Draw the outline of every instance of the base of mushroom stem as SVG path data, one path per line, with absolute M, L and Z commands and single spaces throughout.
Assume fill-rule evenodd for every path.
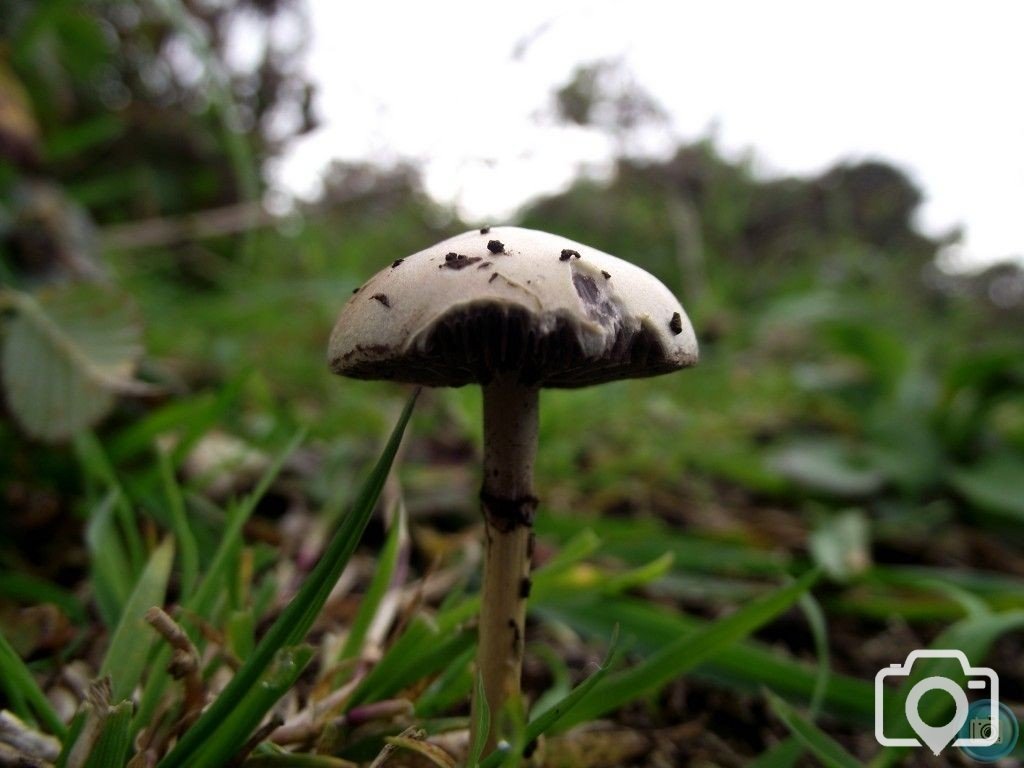
M 507 701 L 519 695 L 525 636 L 526 601 L 531 588 L 530 571 L 534 541 L 532 526 L 520 525 L 505 529 L 501 521 L 487 519 L 486 524 L 487 545 L 481 601 L 477 665 L 490 715 L 491 727 L 486 743 L 487 750 L 493 749 L 502 735 L 500 731 L 501 714 Z M 474 689 L 474 716 L 478 704 Z

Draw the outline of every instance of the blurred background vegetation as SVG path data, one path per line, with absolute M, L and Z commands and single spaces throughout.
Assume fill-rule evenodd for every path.
M 977 651 L 1003 676 L 1003 699 L 1018 708 L 1024 700 L 1019 611 L 1024 609 L 1024 269 L 1010 261 L 973 273 L 948 273 L 935 260 L 943 245 L 913 227 L 921 192 L 896 166 L 878 161 L 841 164 L 813 177 L 763 179 L 748 161 L 726 161 L 710 139 L 682 145 L 665 161 L 632 152 L 631 132 L 665 119 L 657 103 L 607 61 L 584 64 L 552 97 L 555 120 L 606 132 L 620 151 L 609 180 L 581 176 L 568 190 L 527 204 L 513 222 L 563 234 L 643 265 L 680 295 L 701 340 L 701 365 L 680 375 L 544 395 L 539 466 L 541 565 L 587 528 L 602 542 L 575 574 L 578 591 L 537 603 L 530 632 L 546 647 L 528 655 L 526 690 L 535 698 L 562 678 L 578 680 L 618 622 L 637 656 L 653 653 L 693 618 L 714 619 L 812 561 L 828 575 L 814 591 L 822 613 L 819 634 L 799 612 L 787 613 L 735 648 L 801 665 L 780 670 L 739 655 L 646 691 L 646 702 L 609 713 L 623 756 L 597 748 L 575 764 L 750 764 L 759 755 L 807 761 L 761 693 L 765 684 L 803 707 L 811 699 L 814 662 L 834 671 L 820 724 L 860 760 L 873 758 L 870 690 L 854 684 L 971 618 L 1005 619 Z M 282 595 L 314 559 L 409 393 L 395 386 L 336 380 L 325 369 L 326 340 L 335 315 L 353 289 L 385 263 L 476 225 L 426 196 L 416 163 L 335 162 L 326 168 L 321 198 L 283 210 L 267 203 L 264 165 L 316 124 L 315 94 L 292 49 L 268 46 L 252 71 L 237 74 L 224 65 L 225 28 L 236 13 L 270 26 L 283 14 L 302 14 L 299 0 L 251 0 L 235 3 L 6 1 L 0 16 L 0 264 L 4 417 L 0 427 L 0 630 L 48 687 L 74 659 L 93 673 L 124 602 L 104 596 L 100 561 L 111 555 L 95 535 L 106 489 L 114 483 L 135 511 L 115 532 L 130 587 L 161 530 L 174 527 L 158 456 L 169 457 L 204 561 L 217 545 L 226 500 L 246 493 L 300 428 L 307 438 L 257 504 L 245 531 L 256 579 L 272 573 Z M 474 558 L 480 394 L 471 389 L 423 393 L 399 473 L 413 537 L 407 580 Z M 385 534 L 377 520 L 356 565 L 352 600 L 340 599 L 329 619 L 345 626 Z M 588 568 L 608 579 L 662 563 L 609 597 L 587 580 Z M 886 758 L 915 765 L 945 765 L 913 752 Z M 174 576 L 166 604 L 181 600 Z

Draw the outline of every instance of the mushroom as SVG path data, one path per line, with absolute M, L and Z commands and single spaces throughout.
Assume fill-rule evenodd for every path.
M 513 226 L 467 232 L 397 261 L 374 276 L 343 307 L 329 341 L 329 362 L 334 373 L 359 379 L 386 380 L 430 386 L 483 386 L 484 436 L 483 480 L 480 497 L 487 538 L 479 626 L 478 668 L 493 724 L 506 701 L 519 693 L 525 616 L 533 542 L 532 526 L 537 503 L 532 481 L 538 434 L 539 390 L 546 387 L 577 388 L 614 380 L 665 374 L 697 363 L 698 343 L 683 307 L 660 281 L 632 263 L 556 235 Z M 493 749 L 501 735 L 493 725 L 486 741 L 485 754 Z

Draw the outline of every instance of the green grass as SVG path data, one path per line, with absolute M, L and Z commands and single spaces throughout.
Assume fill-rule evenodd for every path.
M 753 765 L 792 765 L 807 754 L 828 765 L 899 765 L 908 755 L 848 736 L 870 731 L 875 700 L 861 647 L 876 638 L 900 662 L 909 642 L 962 647 L 979 664 L 1019 650 L 1024 582 L 1009 561 L 1023 543 L 1024 405 L 1019 330 L 953 298 L 938 311 L 929 292 L 906 279 L 908 255 L 894 245 L 883 258 L 845 234 L 802 233 L 773 274 L 730 260 L 730 234 L 742 229 L 747 203 L 710 177 L 720 209 L 708 215 L 708 292 L 690 312 L 704 344 L 699 368 L 677 375 L 543 394 L 538 461 L 538 569 L 533 576 L 529 655 L 551 678 L 512 711 L 485 714 L 519 723 L 509 748 L 493 755 L 470 754 L 469 764 L 507 765 L 539 738 L 572 740 L 577 726 L 642 711 L 653 729 L 664 728 L 662 695 L 682 678 L 697 691 L 716 691 L 760 718 L 761 754 L 742 753 Z M 260 232 L 247 259 L 212 259 L 198 284 L 187 277 L 176 250 L 109 255 L 120 286 L 137 298 L 148 346 L 144 374 L 167 389 L 159 400 L 123 403 L 110 419 L 64 448 L 33 448 L 11 430 L 1 435 L 13 469 L 56 497 L 84 527 L 80 575 L 49 572 L 5 551 L 0 596 L 13 607 L 52 604 L 70 619 L 75 639 L 58 653 L 40 652 L 18 622 L 0 618 L 0 683 L 5 705 L 33 726 L 59 737 L 67 753 L 90 738 L 98 759 L 119 763 L 140 737 L 156 743 L 160 768 L 222 764 L 251 747 L 250 765 L 336 765 L 344 759 L 369 763 L 387 746 L 416 747 L 409 726 L 434 735 L 467 728 L 466 705 L 473 687 L 479 581 L 472 557 L 481 433 L 479 389 L 423 391 L 414 416 L 406 388 L 335 379 L 327 373 L 323 347 L 340 304 L 375 269 L 444 235 L 416 203 L 407 201 L 382 220 L 373 213 L 307 221 L 293 231 Z M 572 193 L 585 210 L 563 212 L 545 227 L 590 239 L 650 268 L 674 287 L 680 282 L 658 201 L 638 188 Z M 185 685 L 166 671 L 174 653 L 141 619 L 150 605 L 164 605 L 199 653 L 202 686 L 223 685 L 204 713 L 186 712 Z M 189 464 L 195 449 L 216 432 L 232 435 L 263 460 L 258 473 L 225 495 L 213 496 Z M 68 724 L 44 696 L 62 663 L 86 657 L 111 678 L 111 699 Z M 263 724 L 341 689 L 347 693 L 298 747 L 271 745 Z M 276 545 L 282 504 L 313 526 L 303 543 L 329 540 L 313 563 Z M 410 449 L 394 469 L 390 528 L 368 522 L 406 427 Z M 630 203 L 604 230 L 587 226 L 592 207 L 619 195 Z M 419 599 L 424 577 L 446 577 L 446 598 Z M 346 566 L 351 568 L 347 594 L 329 604 L 328 597 Z M 373 624 L 401 597 L 400 607 L 371 644 Z M 606 657 L 600 666 L 568 662 Z

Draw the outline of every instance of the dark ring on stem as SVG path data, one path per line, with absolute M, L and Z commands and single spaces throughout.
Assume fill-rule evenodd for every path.
M 538 498 L 532 495 L 528 495 L 516 498 L 504 498 L 490 493 L 485 489 L 481 489 L 480 498 L 484 513 L 489 523 L 501 532 L 508 533 L 520 527 L 532 528 L 535 512 L 539 502 Z

